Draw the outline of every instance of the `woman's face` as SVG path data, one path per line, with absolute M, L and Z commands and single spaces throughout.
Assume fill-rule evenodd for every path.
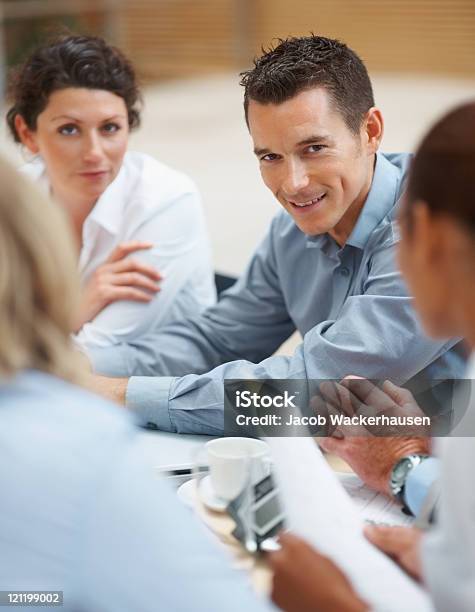
M 460 235 L 455 225 L 449 219 L 431 215 L 426 204 L 420 201 L 408 212 L 404 212 L 400 221 L 402 238 L 398 248 L 398 260 L 400 268 L 412 294 L 417 312 L 427 333 L 436 338 L 444 338 L 452 336 L 463 335 L 459 318 L 459 301 L 464 298 L 460 293 L 461 274 L 463 274 L 460 264 Z M 407 218 L 407 214 L 411 216 L 410 222 Z
M 126 105 L 122 98 L 108 91 L 82 88 L 67 88 L 54 91 L 49 98 L 46 108 L 39 114 L 35 131 L 29 130 L 21 117 L 17 117 L 17 129 L 24 144 L 35 154 L 39 153 L 44 161 L 53 193 L 62 200 L 70 198 L 74 201 L 79 199 L 94 201 L 101 195 L 118 174 L 127 148 L 129 131 Z

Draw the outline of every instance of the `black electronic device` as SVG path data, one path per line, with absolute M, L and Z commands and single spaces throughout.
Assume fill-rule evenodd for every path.
M 279 491 L 272 476 L 268 475 L 252 487 L 250 491 L 244 491 L 234 500 L 228 504 L 227 510 L 236 523 L 236 527 L 232 534 L 252 553 L 260 550 L 276 549 L 276 537 L 280 530 L 284 527 L 285 519 L 279 497 Z

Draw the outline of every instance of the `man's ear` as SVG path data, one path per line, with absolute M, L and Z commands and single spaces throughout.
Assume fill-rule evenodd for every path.
M 15 117 L 14 121 L 16 132 L 22 143 L 33 154 L 39 153 L 39 148 L 37 143 L 36 136 L 35 132 L 30 129 L 27 125 L 24 119 L 21 115 L 17 114 Z
M 368 155 L 373 155 L 379 148 L 384 132 L 384 120 L 381 111 L 375 107 L 371 107 L 367 112 L 365 117 L 363 126 L 364 134 L 364 143 L 366 147 Z

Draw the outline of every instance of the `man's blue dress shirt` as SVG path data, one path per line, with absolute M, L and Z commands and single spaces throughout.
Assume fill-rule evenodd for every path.
M 387 378 L 400 384 L 418 375 L 423 378 L 456 378 L 462 375 L 465 362 L 456 350 L 448 352 L 456 343 L 430 340 L 425 336 L 415 313 L 406 287 L 397 268 L 395 253 L 399 235 L 395 220 L 410 157 L 406 154 L 378 154 L 372 185 L 364 207 L 346 244 L 341 248 L 328 234 L 308 236 L 301 232 L 287 212 L 283 211 L 274 218 L 267 234 L 238 283 L 225 293 L 219 303 L 205 311 L 200 317 L 168 326 L 154 334 L 127 345 L 92 351 L 91 356 L 95 372 L 116 376 L 132 376 L 127 389 L 126 404 L 136 412 L 142 424 L 169 431 L 220 434 L 223 430 L 223 383 L 225 379 L 338 379 L 350 374 L 376 379 Z M 270 356 L 297 328 L 304 339 L 292 356 Z
M 406 504 L 414 516 L 419 515 L 428 493 L 434 482 L 439 479 L 440 467 L 440 463 L 438 458 L 434 457 L 429 457 L 409 472 L 405 483 L 404 498 Z

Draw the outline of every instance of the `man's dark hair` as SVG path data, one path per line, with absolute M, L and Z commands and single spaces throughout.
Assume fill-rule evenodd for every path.
M 325 88 L 348 126 L 355 134 L 359 131 L 365 114 L 375 104 L 371 83 L 365 66 L 360 58 L 342 42 L 320 36 L 311 35 L 304 37 L 292 37 L 284 40 L 278 39 L 278 45 L 267 50 L 263 49 L 263 55 L 255 59 L 253 68 L 241 73 L 241 85 L 245 87 L 244 102 L 246 121 L 248 123 L 248 108 L 250 99 L 262 104 L 279 104 L 288 100 L 305 90 L 317 87 Z
M 129 127 L 133 128 L 139 125 L 140 121 L 139 107 L 141 99 L 133 67 L 127 58 L 116 48 L 109 45 L 102 39 L 98 37 L 74 35 L 69 34 L 55 37 L 34 50 L 24 63 L 13 71 L 9 79 L 8 96 L 13 103 L 7 114 L 7 123 L 15 141 L 20 142 L 15 126 L 15 115 L 21 115 L 30 129 L 35 130 L 38 115 L 45 109 L 50 96 L 54 91 L 71 87 L 107 90 L 123 98 L 127 109 Z
M 455 219 L 464 227 L 475 235 L 475 101 L 458 107 L 441 118 L 431 129 L 419 146 L 413 160 L 407 186 L 405 213 L 410 225 L 412 207 L 418 201 L 424 201 L 433 214 L 444 214 Z

